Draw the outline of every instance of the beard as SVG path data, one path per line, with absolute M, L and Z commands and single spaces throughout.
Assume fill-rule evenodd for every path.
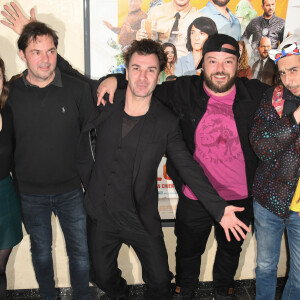
M 222 7 L 226 6 L 229 2 L 231 0 L 212 0 L 214 4 L 216 4 L 218 6 Z
M 264 15 L 269 18 L 272 17 L 273 13 L 274 15 L 274 11 L 272 10 L 268 10 L 270 11 L 264 12 Z
M 215 84 L 211 78 L 215 75 L 222 75 L 229 76 L 229 74 L 224 72 L 220 72 L 214 73 L 209 76 L 206 74 L 204 70 L 203 69 L 204 77 L 204 81 L 208 88 L 210 88 L 213 92 L 218 93 L 223 93 L 229 90 L 230 90 L 235 83 L 235 80 L 237 72 L 237 70 L 233 77 L 231 77 L 230 76 L 228 81 L 222 85 Z

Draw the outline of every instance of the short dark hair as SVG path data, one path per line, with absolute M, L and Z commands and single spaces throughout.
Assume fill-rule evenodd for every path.
M 39 36 L 43 36 L 47 35 L 51 37 L 52 37 L 55 46 L 57 49 L 58 41 L 58 37 L 55 31 L 49 27 L 44 23 L 40 22 L 30 22 L 25 26 L 18 40 L 18 48 L 24 52 L 26 48 L 27 48 L 30 41 L 36 41 L 37 37 Z
M 9 89 L 8 88 L 8 84 L 6 79 L 5 70 L 5 66 L 4 61 L 3 61 L 0 56 L 0 69 L 2 73 L 3 83 L 3 88 L 1 93 L 0 94 L 0 111 L 4 106 L 5 102 L 8 96 Z
M 191 43 L 191 31 L 193 26 L 194 26 L 201 31 L 206 33 L 209 36 L 215 34 L 219 33 L 218 32 L 215 22 L 210 18 L 206 17 L 198 17 L 200 18 L 196 18 L 189 26 L 187 32 L 187 40 L 186 47 L 188 51 L 192 51 L 193 49 Z
M 131 44 L 126 50 L 123 55 L 124 60 L 127 68 L 129 67 L 129 63 L 131 58 L 134 53 L 137 53 L 141 55 L 146 55 L 155 54 L 157 57 L 159 61 L 159 65 L 160 71 L 161 72 L 165 69 L 167 61 L 167 56 L 164 52 L 163 48 L 161 44 L 150 39 L 143 39 L 140 41 L 134 40 Z

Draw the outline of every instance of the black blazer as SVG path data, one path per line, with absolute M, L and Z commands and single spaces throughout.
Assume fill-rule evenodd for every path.
M 167 108 L 153 97 L 149 110 L 145 118 L 140 139 L 138 144 L 134 166 L 132 189 L 134 197 L 134 204 L 139 217 L 146 230 L 153 235 L 161 234 L 161 226 L 158 210 L 157 171 L 161 158 L 165 154 L 172 160 L 182 179 L 192 190 L 199 200 L 207 209 L 214 219 L 218 221 L 222 218 L 227 203 L 217 195 L 200 166 L 196 163 L 186 147 L 179 128 L 179 121 L 172 111 Z M 89 217 L 98 218 L 100 202 L 109 203 L 109 207 L 113 207 L 113 203 L 109 202 L 105 194 L 108 179 L 111 173 L 112 162 L 121 136 L 123 105 L 125 97 L 125 91 L 118 90 L 115 95 L 114 104 L 109 104 L 95 111 L 89 122 L 82 131 L 78 159 L 79 171 L 86 190 L 85 207 Z M 89 133 L 95 127 L 97 132 L 97 139 L 101 138 L 100 147 L 96 149 L 94 158 L 91 148 Z M 114 119 L 113 127 L 109 130 L 101 130 L 110 118 Z M 111 138 L 109 148 L 104 142 Z

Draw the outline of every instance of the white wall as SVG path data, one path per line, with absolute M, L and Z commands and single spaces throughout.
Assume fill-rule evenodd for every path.
M 24 12 L 28 15 L 31 7 L 35 7 L 38 20 L 48 23 L 51 27 L 57 31 L 60 38 L 58 50 L 72 65 L 82 71 L 84 70 L 84 47 L 83 24 L 83 0 L 20 0 L 16 2 L 22 6 Z M 22 242 L 17 246 L 14 249 L 9 260 L 7 271 L 8 277 L 8 289 L 22 289 L 37 288 L 37 287 L 31 262 L 29 236 L 24 232 L 24 237 Z M 17 35 L 9 29 L 0 24 L 0 54 L 6 64 L 8 78 L 15 74 L 22 72 L 26 68 L 18 56 L 16 47 Z M 58 287 L 66 287 L 70 286 L 66 253 L 62 234 L 58 223 L 53 216 L 53 251 L 56 281 Z M 245 241 L 238 271 L 235 279 L 247 279 L 254 278 L 255 259 L 256 255 L 255 248 L 256 247 L 255 240 L 252 234 L 248 234 L 247 240 Z M 142 282 L 139 262 L 134 254 L 126 245 L 122 247 L 119 259 L 119 264 L 124 276 L 129 284 Z M 205 281 L 212 281 L 212 268 L 216 246 L 212 232 L 207 245 L 207 249 L 203 257 L 200 280 Z M 174 255 L 175 251 L 176 241 L 172 228 L 164 228 L 165 239 L 169 256 L 169 262 L 171 271 L 175 273 L 175 259 Z M 284 244 L 280 262 L 278 276 L 284 276 L 286 271 L 286 258 Z M 0 7 L 10 2 L 0 0 Z

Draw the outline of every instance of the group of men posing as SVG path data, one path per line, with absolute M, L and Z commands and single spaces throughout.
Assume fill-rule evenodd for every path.
M 8 103 L 13 111 L 16 142 L 15 157 L 15 173 L 20 194 L 23 220 L 31 241 L 32 260 L 41 295 L 46 299 L 56 299 L 52 254 L 51 213 L 56 213 L 64 234 L 69 262 L 71 282 L 75 299 L 89 299 L 89 280 L 105 291 L 110 299 L 130 299 L 128 287 L 117 265 L 118 254 L 122 243 L 131 245 L 141 262 L 143 279 L 147 287 L 145 299 L 193 299 L 198 280 L 202 255 L 213 224 L 218 245 L 213 271 L 214 299 L 234 299 L 234 277 L 238 266 L 241 247 L 253 215 L 257 244 L 256 299 L 275 299 L 277 267 L 283 230 L 287 228 L 290 254 L 290 270 L 282 299 L 298 299 L 300 292 L 300 229 L 299 206 L 300 186 L 299 181 L 300 151 L 299 142 L 300 124 L 300 39 L 293 36 L 284 40 L 278 48 L 270 51 L 270 56 L 278 65 L 282 85 L 271 88 L 260 81 L 236 77 L 239 54 L 238 42 L 233 38 L 223 34 L 210 35 L 203 47 L 202 76 L 185 76 L 157 86 L 160 74 L 166 63 L 166 57 L 160 44 L 148 39 L 133 42 L 124 54 L 127 75 L 116 75 L 96 81 L 90 80 L 77 72 L 62 58 L 57 55 L 58 38 L 55 32 L 43 23 L 26 20 L 14 3 L 13 10 L 6 5 L 6 10 L 12 17 L 9 26 L 21 34 L 18 43 L 20 55 L 27 65 L 27 69 L 21 77 L 11 82 Z M 175 228 L 177 240 L 176 259 L 176 288 L 172 296 L 170 292 L 171 277 L 157 205 L 157 168 L 163 154 L 167 154 L 167 170 L 175 185 L 179 196 Z M 92 99 L 91 88 L 95 99 L 104 104 L 104 93 L 110 94 L 106 105 L 95 106 Z M 81 184 L 86 188 L 83 195 Z M 73 77 L 87 81 L 90 85 Z

